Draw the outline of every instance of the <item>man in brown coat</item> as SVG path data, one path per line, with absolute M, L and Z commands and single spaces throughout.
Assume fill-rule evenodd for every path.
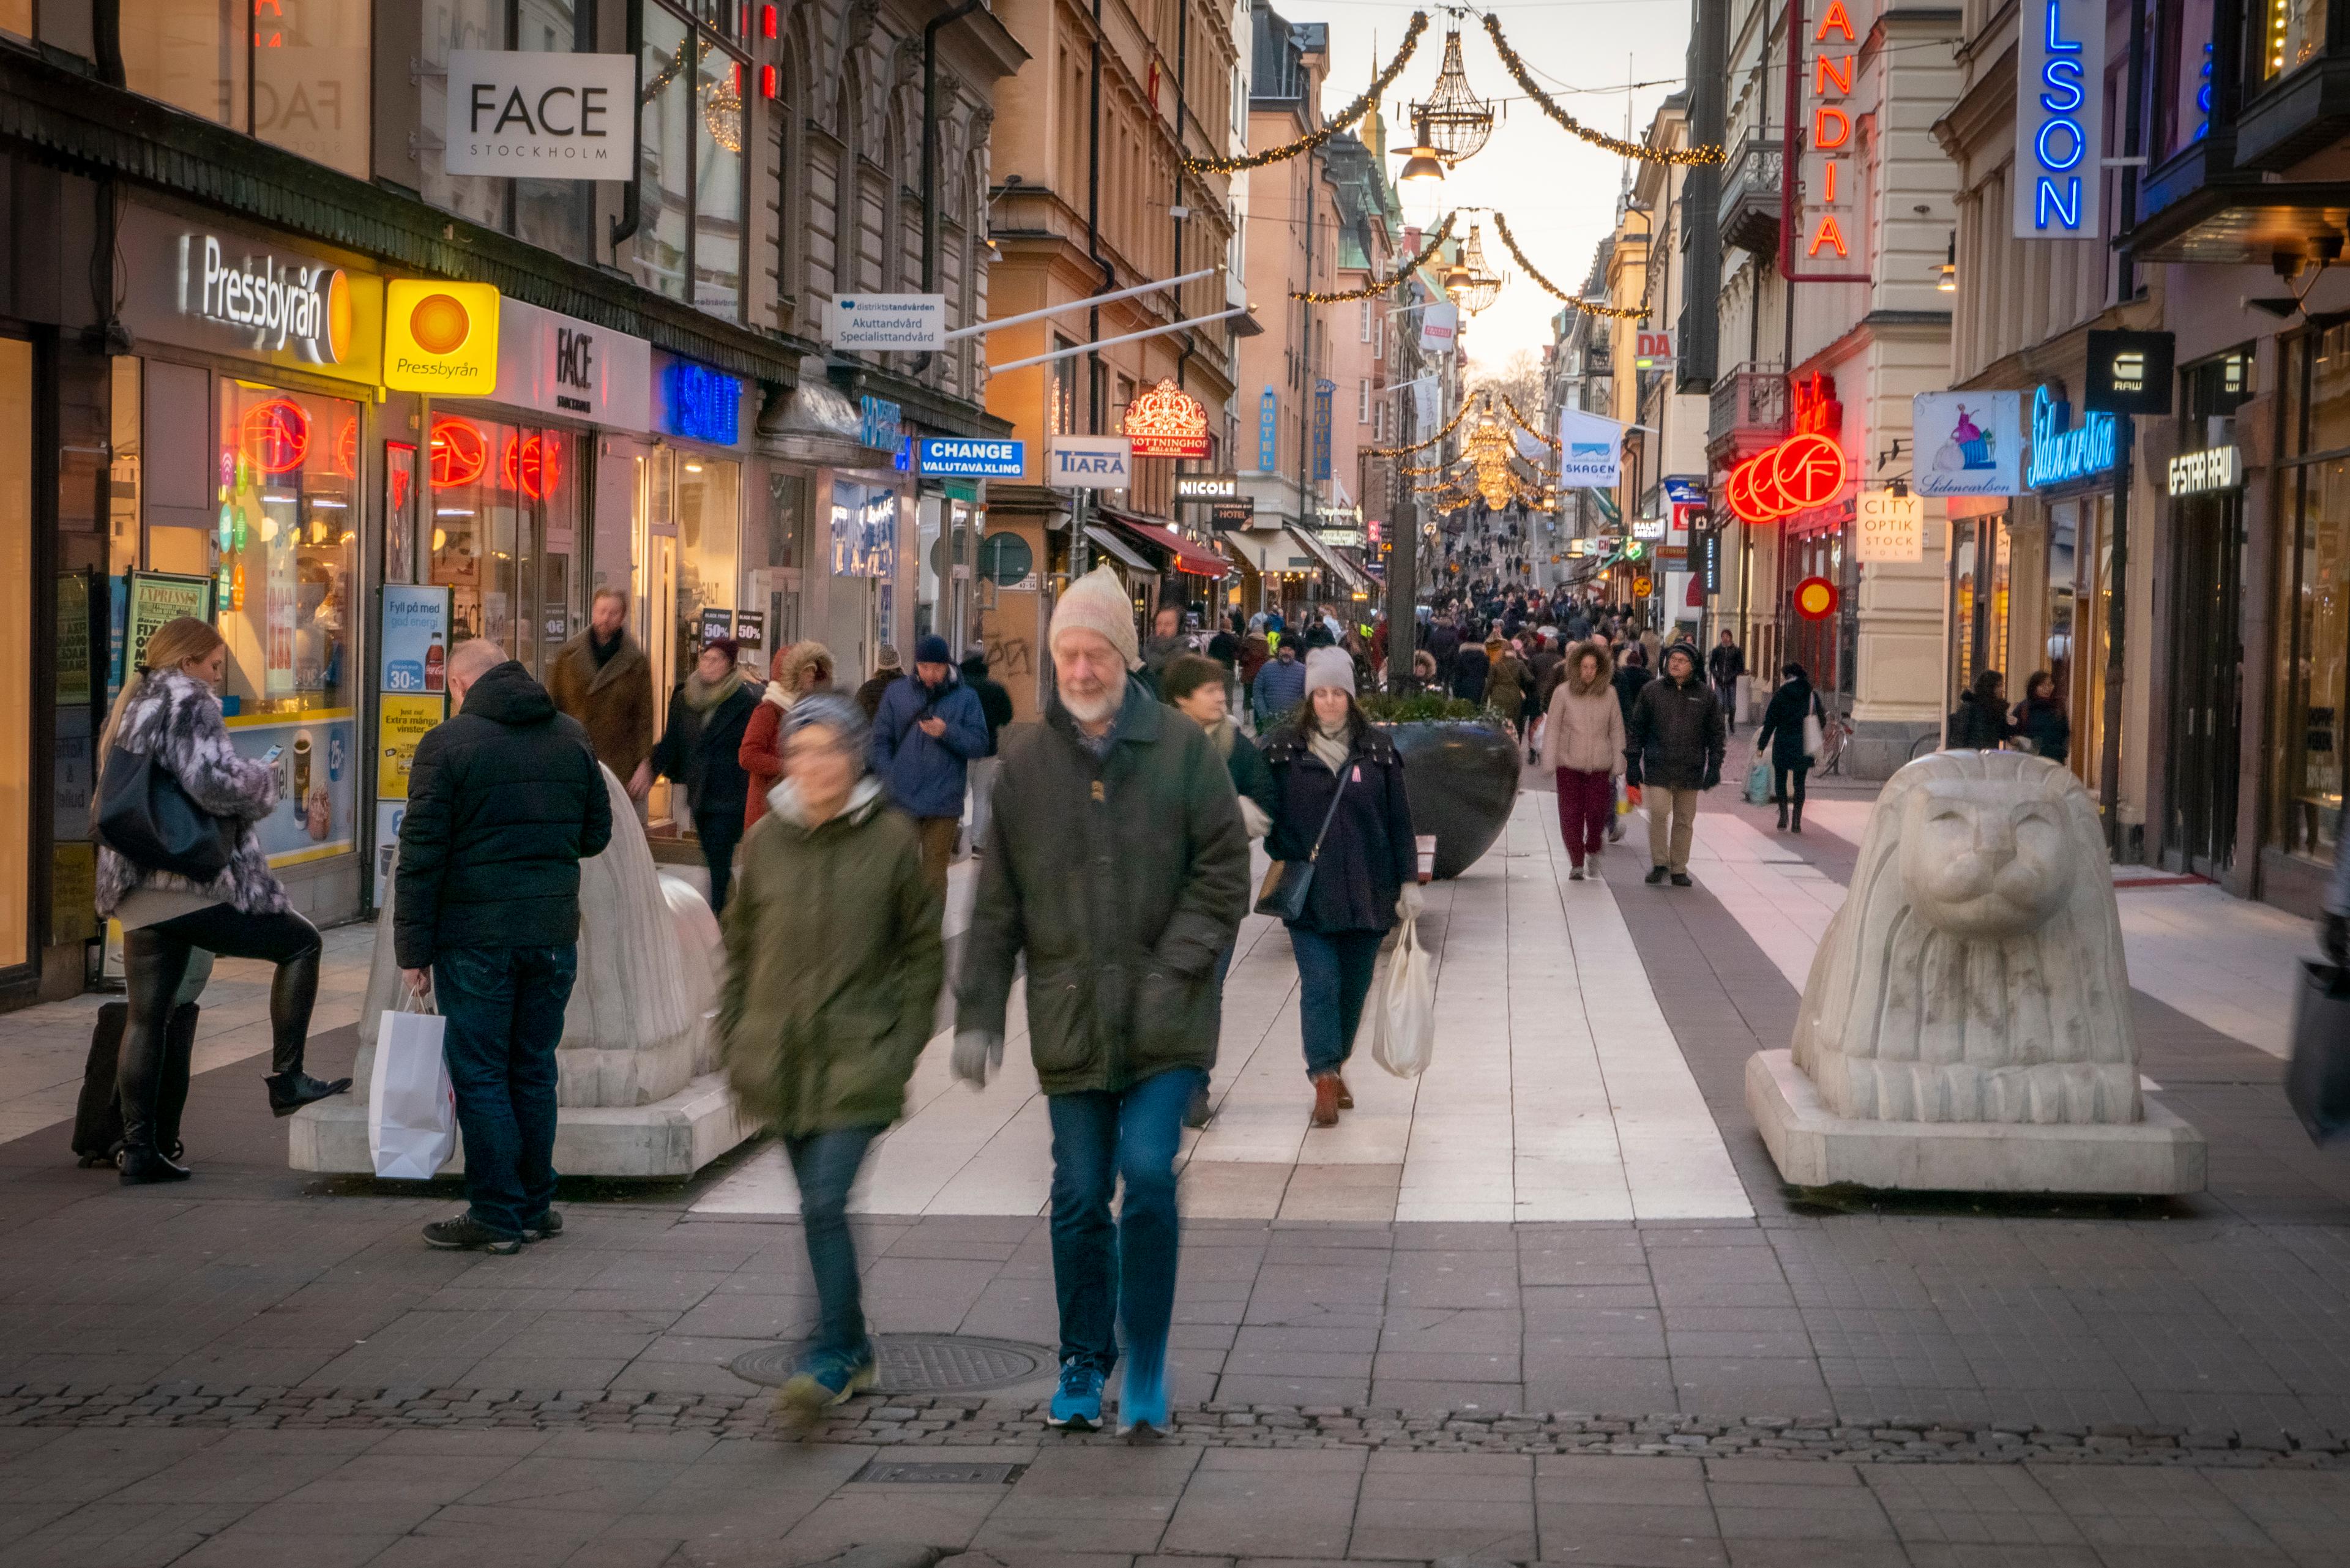
M 595 592 L 588 628 L 565 645 L 551 666 L 546 686 L 558 709 L 586 727 L 596 758 L 624 782 L 632 799 L 642 800 L 651 782 L 650 758 L 653 746 L 653 696 L 650 661 L 639 645 L 625 629 L 628 604 L 624 592 L 608 587 Z

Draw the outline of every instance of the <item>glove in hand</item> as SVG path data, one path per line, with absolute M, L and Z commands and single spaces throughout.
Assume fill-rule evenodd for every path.
M 1424 907 L 1425 897 L 1420 885 L 1414 881 L 1407 881 L 1402 884 L 1396 910 L 1399 919 L 1407 921 L 1416 920 Z
M 955 1039 L 951 1058 L 951 1070 L 956 1078 L 976 1088 L 984 1088 L 992 1072 L 1001 1069 L 1004 1040 L 1002 1035 L 981 1030 L 960 1031 Z

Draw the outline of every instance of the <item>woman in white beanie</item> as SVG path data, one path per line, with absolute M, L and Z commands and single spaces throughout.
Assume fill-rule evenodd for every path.
M 1266 847 L 1276 861 L 1314 863 L 1304 915 L 1287 925 L 1301 979 L 1301 1019 L 1306 1073 L 1315 1093 L 1310 1125 L 1329 1127 L 1354 1101 L 1343 1080 L 1383 939 L 1399 917 L 1416 916 L 1420 898 L 1415 839 L 1400 757 L 1388 736 L 1372 726 L 1357 703 L 1354 662 L 1343 649 L 1321 647 L 1305 659 L 1305 699 L 1261 748 L 1278 786 L 1279 805 Z

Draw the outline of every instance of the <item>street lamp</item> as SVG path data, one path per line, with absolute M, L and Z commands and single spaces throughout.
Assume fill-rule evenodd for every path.
M 1399 183 L 1415 183 L 1442 180 L 1445 169 L 1440 151 L 1430 143 L 1427 120 L 1423 117 L 1415 123 L 1415 145 L 1405 150 L 1407 161 L 1399 175 Z

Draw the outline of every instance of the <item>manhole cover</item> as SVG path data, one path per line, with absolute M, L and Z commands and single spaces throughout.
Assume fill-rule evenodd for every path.
M 886 1334 L 876 1336 L 879 1363 L 878 1390 L 886 1393 L 942 1393 L 999 1389 L 1029 1381 L 1045 1374 L 1053 1365 L 1052 1352 L 1042 1346 L 983 1337 L 941 1334 Z M 736 1376 L 761 1386 L 780 1386 L 789 1379 L 803 1350 L 797 1344 L 764 1346 L 737 1356 L 729 1366 Z

